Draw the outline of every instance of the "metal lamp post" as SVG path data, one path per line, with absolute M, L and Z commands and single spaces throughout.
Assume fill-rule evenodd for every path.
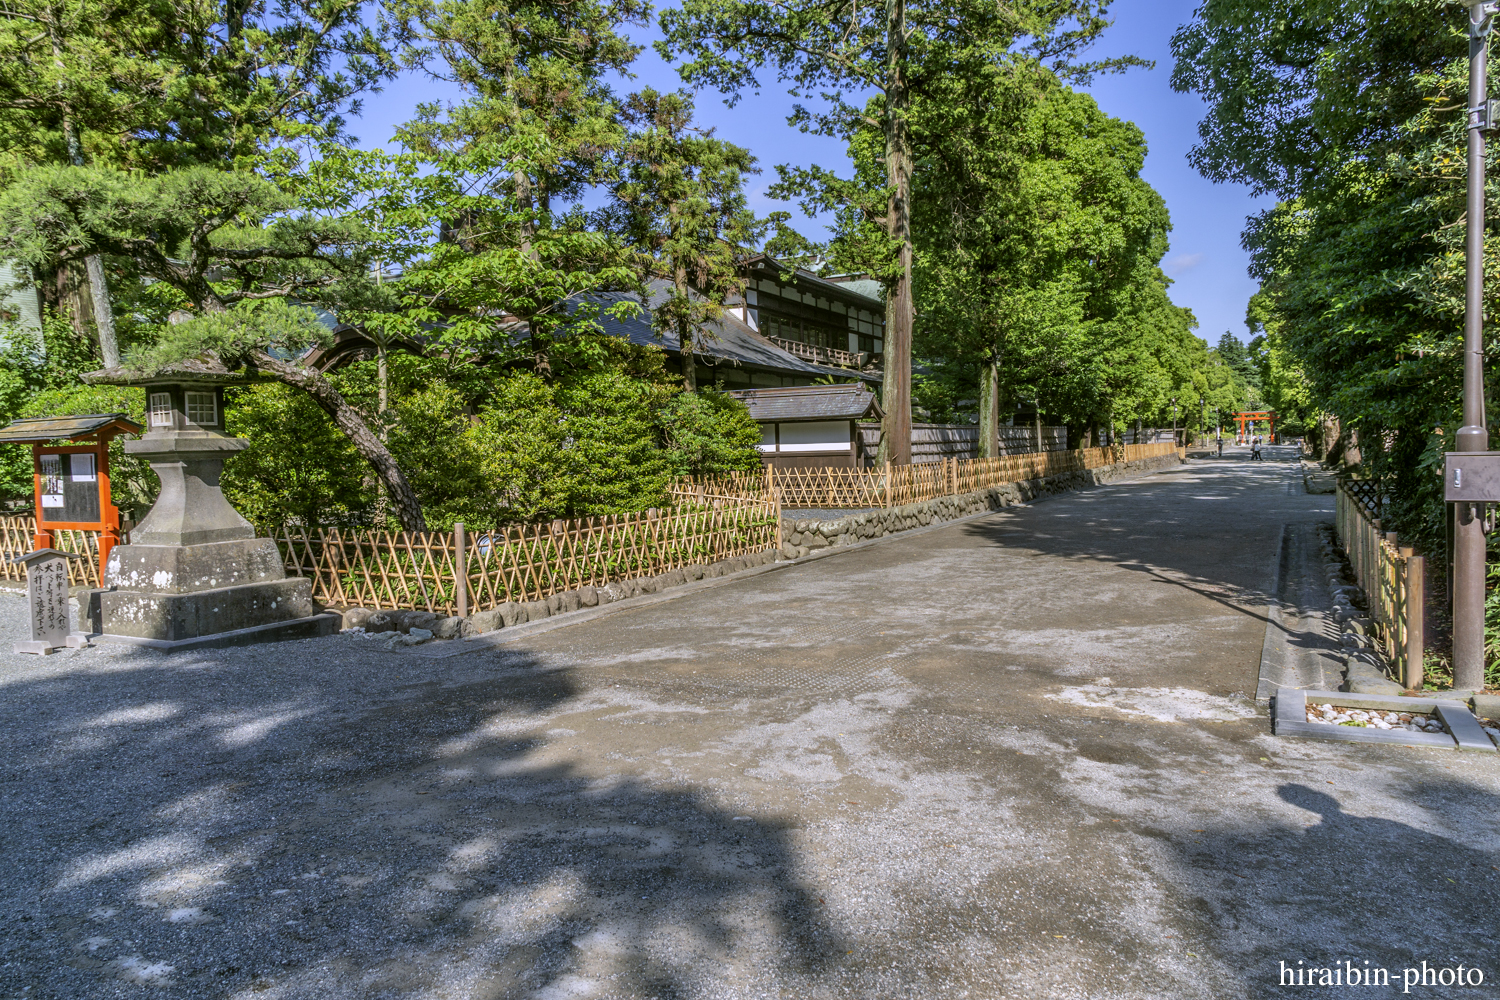
M 1484 267 L 1486 147 L 1485 132 L 1492 128 L 1493 105 L 1487 96 L 1487 41 L 1499 3 L 1490 0 L 1470 5 L 1470 72 L 1467 117 L 1467 200 L 1465 329 L 1464 333 L 1463 424 L 1457 432 L 1456 450 L 1460 453 L 1486 452 L 1489 444 L 1484 401 L 1483 344 L 1484 320 L 1483 279 Z M 1457 690 L 1477 690 L 1483 686 L 1486 565 L 1486 544 L 1482 503 L 1458 502 L 1454 534 L 1453 653 L 1453 684 Z

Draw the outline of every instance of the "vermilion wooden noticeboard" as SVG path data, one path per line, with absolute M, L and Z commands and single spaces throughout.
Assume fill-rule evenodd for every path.
M 34 467 L 34 496 L 36 515 L 35 550 L 53 548 L 53 529 L 99 530 L 99 578 L 102 582 L 110 550 L 119 542 L 120 521 L 118 509 L 111 502 L 108 451 L 110 441 L 118 435 L 138 433 L 143 429 L 122 414 L 96 414 L 88 415 L 18 420 L 0 430 L 0 443 L 31 443 Z M 46 444 L 58 440 L 71 441 L 68 445 Z

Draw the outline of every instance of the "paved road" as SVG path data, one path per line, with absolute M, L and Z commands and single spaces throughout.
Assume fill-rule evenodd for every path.
M 1412 990 L 1418 996 L 1489 996 L 1500 977 L 1497 761 L 1450 752 L 1275 740 L 1252 701 L 1278 540 L 1285 524 L 1327 521 L 1331 499 L 1303 494 L 1292 463 L 1222 459 L 907 536 L 461 656 L 433 660 L 346 637 L 175 657 L 114 649 L 0 660 L 0 724 L 5 732 L 0 997 L 467 998 L 513 997 L 1104 998 L 1331 996 L 1343 990 L 1281 989 L 1278 964 L 1412 966 L 1480 966 L 1488 988 Z M 20 602 L 4 597 L 3 623 L 15 632 Z

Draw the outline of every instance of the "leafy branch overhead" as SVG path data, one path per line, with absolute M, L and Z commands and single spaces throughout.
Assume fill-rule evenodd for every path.
M 0 254 L 34 267 L 79 259 L 94 252 L 131 260 L 141 275 L 162 283 L 181 296 L 180 308 L 217 312 L 239 302 L 300 295 L 362 275 L 368 266 L 369 231 L 358 219 L 295 212 L 297 201 L 257 174 L 190 167 L 153 177 L 94 167 L 45 167 L 30 171 L 0 192 Z

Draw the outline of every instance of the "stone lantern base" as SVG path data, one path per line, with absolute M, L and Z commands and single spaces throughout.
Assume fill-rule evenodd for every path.
M 323 614 L 312 599 L 310 580 L 286 577 L 276 545 L 270 538 L 258 538 L 184 546 L 140 545 L 119 546 L 110 556 L 106 580 L 116 588 L 99 593 L 101 628 L 105 639 L 152 640 L 173 644 L 253 630 L 257 635 L 238 637 L 243 641 L 262 641 L 269 638 L 331 634 L 339 628 L 338 614 Z

